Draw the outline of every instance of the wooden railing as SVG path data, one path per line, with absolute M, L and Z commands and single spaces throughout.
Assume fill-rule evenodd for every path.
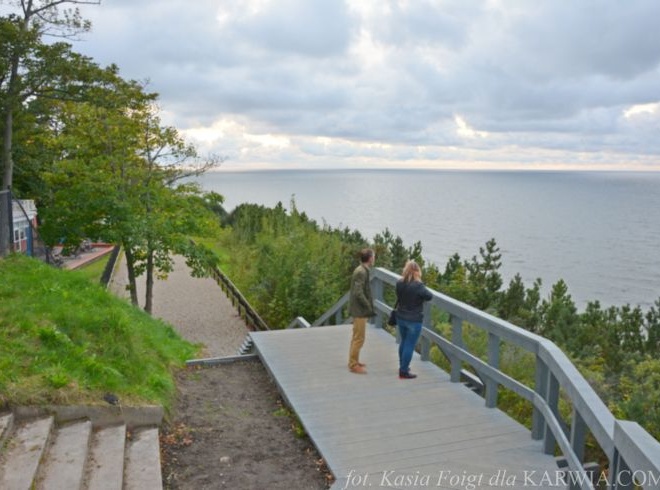
M 121 245 L 115 245 L 107 262 L 102 275 L 100 281 L 103 287 L 107 288 L 112 278 L 113 273 L 115 269 L 121 248 Z
M 608 488 L 614 489 L 635 488 L 635 481 L 644 488 L 660 488 L 660 444 L 636 423 L 617 420 L 568 358 L 553 342 L 431 289 L 432 300 L 426 304 L 420 347 L 421 360 L 428 361 L 432 345 L 437 346 L 450 361 L 450 381 L 459 383 L 466 372 L 464 365 L 470 366 L 482 382 L 486 407 L 497 407 L 498 394 L 501 389 L 511 390 L 532 404 L 533 414 L 531 437 L 542 441 L 546 454 L 554 454 L 558 446 L 567 467 L 566 480 L 571 488 L 594 489 L 593 479 L 602 480 L 604 473 L 589 473 L 585 468 L 586 435 L 591 433 L 609 460 Z M 500 352 L 504 343 L 516 346 L 535 356 L 535 382 L 532 388 L 500 371 Z M 382 328 L 392 309 L 384 300 L 385 285 L 394 286 L 401 276 L 381 268 L 373 268 L 371 283 L 377 315 L 373 320 L 377 328 Z M 463 327 L 466 322 L 488 334 L 487 357 L 485 361 L 469 352 L 463 338 Z M 311 326 L 345 323 L 348 317 L 345 313 L 349 295 L 346 294 Z M 450 315 L 451 339 L 441 336 L 431 328 L 431 308 L 436 308 Z M 559 414 L 560 389 L 572 406 L 571 420 L 567 424 Z
M 269 327 L 238 289 L 225 274 L 220 271 L 217 267 L 212 267 L 210 274 L 222 289 L 231 301 L 233 306 L 237 309 L 239 316 L 245 320 L 248 325 L 256 330 L 269 330 Z

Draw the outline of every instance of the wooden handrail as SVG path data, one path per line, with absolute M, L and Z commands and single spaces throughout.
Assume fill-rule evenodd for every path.
M 211 272 L 212 276 L 228 296 L 231 301 L 233 306 L 236 307 L 240 316 L 245 319 L 248 324 L 257 330 L 268 330 L 270 329 L 266 322 L 264 321 L 227 276 L 217 267 L 212 267 Z

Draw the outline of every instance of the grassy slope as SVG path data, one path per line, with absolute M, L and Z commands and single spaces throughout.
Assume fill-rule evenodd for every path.
M 91 281 L 97 283 L 101 282 L 100 281 L 111 254 L 108 253 L 91 263 L 83 266 L 76 270 L 81 273 Z
M 102 403 L 103 393 L 114 392 L 124 404 L 157 403 L 169 408 L 174 389 L 172 371 L 196 354 L 196 347 L 181 339 L 171 327 L 112 295 L 86 278 L 84 273 L 56 269 L 28 257 L 14 255 L 0 262 L 0 404 L 45 404 Z

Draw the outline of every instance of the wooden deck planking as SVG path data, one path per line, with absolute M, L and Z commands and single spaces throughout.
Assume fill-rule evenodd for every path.
M 429 362 L 421 362 L 416 353 L 410 369 L 420 376 L 413 380 L 399 380 L 397 346 L 392 336 L 369 325 L 366 342 L 361 354 L 361 361 L 367 363 L 368 375 L 356 375 L 348 372 L 347 361 L 351 330 L 350 325 L 252 333 L 260 358 L 278 385 L 283 396 L 295 411 L 305 429 L 337 479 L 334 488 L 378 487 L 379 483 L 392 484 L 394 474 L 405 480 L 401 488 L 465 488 L 469 475 L 482 475 L 481 487 L 498 486 L 512 488 L 512 477 L 521 485 L 526 475 L 536 475 L 535 488 L 562 488 L 555 485 L 545 486 L 539 475 L 555 475 L 557 468 L 553 457 L 543 454 L 541 443 L 532 440 L 528 430 L 499 410 L 486 408 L 483 399 L 462 385 L 450 382 L 448 374 Z M 509 485 L 495 478 L 500 476 L 509 478 Z M 455 481 L 461 473 L 464 477 L 462 486 Z M 447 475 L 454 477 L 453 486 Z M 368 474 L 369 484 L 364 484 Z

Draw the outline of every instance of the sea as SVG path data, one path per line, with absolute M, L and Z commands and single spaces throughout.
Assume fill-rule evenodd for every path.
M 457 253 L 465 261 L 477 256 L 488 240 L 495 239 L 502 255 L 502 275 L 506 285 L 518 273 L 529 288 L 537 277 L 542 280 L 542 297 L 547 298 L 554 283 L 561 279 L 568 285 L 568 291 L 580 311 L 591 301 L 599 301 L 602 306 L 639 305 L 645 311 L 660 299 L 660 173 L 645 172 L 506 171 L 385 170 L 291 170 L 236 172 L 225 171 L 209 172 L 198 178 L 201 186 L 225 196 L 225 210 L 230 211 L 242 203 L 254 203 L 271 207 L 280 202 L 288 209 L 295 203 L 296 208 L 321 225 L 356 230 L 369 239 L 387 229 L 409 246 L 421 241 L 424 260 L 435 264 L 442 270 L 450 257 Z

